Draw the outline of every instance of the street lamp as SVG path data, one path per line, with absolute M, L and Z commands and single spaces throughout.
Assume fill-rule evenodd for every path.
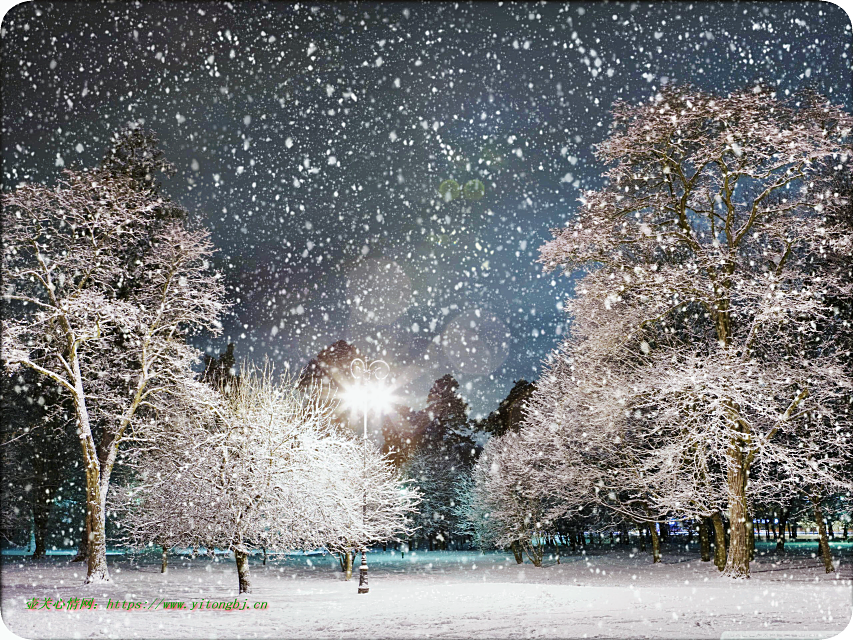
M 385 379 L 390 371 L 389 365 L 384 360 L 377 360 L 368 365 L 360 358 L 355 358 L 351 364 L 351 372 L 354 379 L 358 380 L 359 384 L 349 389 L 346 393 L 345 401 L 349 404 L 363 409 L 364 423 L 363 440 L 364 444 L 363 457 L 363 478 L 364 482 L 363 503 L 363 525 L 366 525 L 367 513 L 367 479 L 366 475 L 368 420 L 369 409 L 373 409 L 380 413 L 390 405 L 391 397 L 389 390 L 384 385 L 370 384 L 371 379 L 377 382 Z M 366 540 L 362 549 L 358 594 L 365 594 L 369 592 L 368 581 L 368 567 L 366 562 L 367 544 Z

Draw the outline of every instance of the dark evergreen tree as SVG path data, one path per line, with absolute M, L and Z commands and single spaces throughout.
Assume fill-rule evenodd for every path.
M 406 466 L 406 473 L 420 488 L 423 498 L 416 524 L 420 527 L 419 534 L 426 537 L 429 549 L 446 549 L 458 528 L 456 509 L 456 488 L 461 478 L 468 474 L 481 449 L 473 438 L 467 403 L 458 393 L 459 384 L 450 373 L 435 381 L 428 395 L 426 407 L 412 416 L 412 435 L 408 450 L 410 454 Z
M 156 181 L 157 174 L 161 173 L 170 176 L 175 174 L 175 166 L 165 159 L 165 155 L 154 132 L 134 125 L 113 134 L 111 147 L 107 150 L 101 164 L 101 169 L 113 175 L 123 175 L 131 178 L 139 190 L 150 190 L 160 195 L 160 185 Z
M 333 392 L 337 391 L 343 387 L 354 382 L 351 370 L 351 362 L 362 355 L 358 348 L 344 340 L 339 340 L 318 353 L 306 366 L 300 378 L 300 386 L 306 386 L 312 384 L 319 384 Z
M 499 407 L 476 425 L 477 430 L 485 432 L 494 437 L 499 437 L 510 431 L 518 432 L 521 427 L 526 403 L 535 390 L 535 385 L 521 379 L 516 381 L 506 398 L 500 402 Z
M 225 351 L 220 353 L 217 357 L 206 355 L 204 357 L 204 371 L 201 378 L 203 382 L 206 382 L 216 387 L 220 387 L 237 378 L 234 354 L 235 343 L 229 343 Z
M 451 374 L 447 374 L 434 382 L 427 398 L 427 406 L 413 417 L 413 441 L 418 448 L 425 448 L 452 456 L 460 463 L 470 465 L 475 460 L 480 448 L 473 439 L 471 425 L 468 418 L 468 405 L 457 392 L 459 384 Z

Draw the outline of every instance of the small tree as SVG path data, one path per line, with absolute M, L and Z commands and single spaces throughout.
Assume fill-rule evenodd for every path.
M 135 484 L 128 487 L 121 508 L 127 537 L 134 545 L 193 545 L 233 550 L 237 566 L 239 593 L 251 591 L 248 555 L 252 548 L 281 549 L 312 549 L 324 547 L 334 551 L 348 545 L 361 546 L 409 533 L 410 525 L 407 516 L 417 502 L 417 493 L 405 487 L 391 464 L 375 450 L 362 447 L 330 427 L 335 407 L 316 386 L 303 393 L 291 378 L 275 378 L 270 367 L 260 370 L 243 368 L 238 382 L 221 396 L 221 405 L 209 419 L 173 420 L 174 446 L 157 446 L 144 454 L 135 462 L 140 471 Z
M 519 434 L 510 432 L 501 437 L 492 439 L 487 443 L 472 472 L 473 486 L 469 518 L 488 520 L 487 539 L 502 548 L 511 547 L 518 563 L 522 562 L 523 551 L 535 566 L 541 566 L 546 538 L 549 534 L 551 523 L 546 513 L 547 505 L 540 497 L 542 490 L 530 472 L 533 466 L 531 456 L 535 458 L 536 454 L 521 443 Z

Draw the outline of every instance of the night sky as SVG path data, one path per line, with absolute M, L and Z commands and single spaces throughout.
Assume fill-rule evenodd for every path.
M 161 180 L 167 194 L 206 220 L 218 249 L 216 265 L 225 274 L 233 307 L 220 339 L 195 338 L 199 347 L 214 353 L 233 340 L 237 356 L 259 361 L 266 355 L 297 370 L 326 345 L 343 338 L 388 361 L 407 404 L 418 409 L 433 379 L 452 371 L 475 416 L 492 411 L 518 378 L 536 380 L 541 361 L 568 330 L 561 302 L 571 291 L 571 279 L 541 272 L 536 249 L 572 216 L 582 189 L 600 186 L 603 167 L 594 159 L 592 146 L 606 138 L 613 100 L 646 101 L 666 83 L 689 83 L 721 94 L 763 81 L 784 94 L 807 85 L 851 109 L 851 24 L 844 11 L 827 3 L 476 3 L 472 4 L 170 3 L 32 3 L 15 6 L 3 22 L 3 188 L 25 181 L 53 182 L 61 169 L 96 166 L 113 131 L 134 122 L 155 131 L 178 174 Z M 486 187 L 482 198 L 444 201 L 437 188 L 450 177 L 463 186 L 476 178 Z

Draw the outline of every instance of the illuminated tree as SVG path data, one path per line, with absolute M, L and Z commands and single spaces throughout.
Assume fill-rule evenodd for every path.
M 152 190 L 139 190 L 131 177 L 103 170 L 88 172 L 65 172 L 54 187 L 24 184 L 3 196 L 4 251 L 1 275 L 5 284 L 3 355 L 7 367 L 27 367 L 47 377 L 61 388 L 73 407 L 86 475 L 88 559 L 86 582 L 109 581 L 106 559 L 105 502 L 120 446 L 136 430 L 148 424 L 140 418 L 170 393 L 185 386 L 195 377 L 191 367 L 198 359 L 198 352 L 184 341 L 189 332 L 199 330 L 217 331 L 223 289 L 218 276 L 210 270 L 211 245 L 206 230 L 194 226 L 184 217 L 162 215 L 164 200 Z M 129 255 L 144 256 L 130 261 Z
M 571 314 L 591 319 L 612 310 L 621 319 L 616 326 L 603 326 L 591 344 L 609 352 L 611 360 L 631 363 L 635 377 L 616 371 L 611 389 L 622 394 L 622 413 L 652 432 L 669 429 L 668 454 L 682 460 L 690 454 L 688 442 L 705 451 L 696 460 L 716 460 L 723 478 L 732 531 L 725 573 L 735 577 L 749 576 L 749 501 L 762 490 L 753 472 L 777 462 L 798 470 L 815 465 L 824 480 L 837 483 L 837 452 L 843 450 L 838 428 L 849 419 L 836 402 L 852 382 L 834 338 L 837 321 L 831 300 L 850 297 L 850 270 L 837 267 L 851 246 L 851 228 L 826 218 L 826 210 L 839 198 L 828 176 L 840 169 L 850 152 L 846 141 L 853 124 L 852 117 L 820 97 L 806 93 L 786 100 L 758 87 L 720 98 L 687 88 L 669 88 L 644 105 L 615 104 L 611 136 L 597 149 L 600 159 L 610 164 L 603 189 L 585 192 L 573 223 L 554 231 L 554 238 L 540 249 L 546 269 L 589 269 L 567 309 Z M 803 449 L 785 444 L 810 437 L 826 455 L 821 461 L 810 459 Z M 804 358 L 803 342 L 820 342 L 823 347 Z M 688 473 L 698 482 L 706 482 L 693 464 Z

